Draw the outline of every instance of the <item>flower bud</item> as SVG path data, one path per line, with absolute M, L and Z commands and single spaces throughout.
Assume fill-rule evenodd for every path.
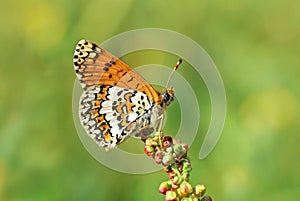
M 198 195 L 196 196 L 201 197 L 205 194 L 206 188 L 203 184 L 199 184 L 195 186 L 195 195 Z
M 165 166 L 169 165 L 173 163 L 174 163 L 174 161 L 172 155 L 166 154 L 168 155 L 163 156 L 162 160 L 162 164 Z
M 173 144 L 173 140 L 171 136 L 163 136 L 162 140 L 163 148 L 164 149 L 171 146 Z
M 171 146 L 169 147 L 168 147 L 163 151 L 167 154 L 172 154 L 173 152 L 173 147 Z
M 172 191 L 167 191 L 165 195 L 165 201 L 178 201 L 179 200 L 177 196 L 176 192 Z
M 174 144 L 173 147 L 174 152 L 176 157 L 180 157 L 184 154 L 184 150 L 181 144 Z
M 180 176 L 174 176 L 172 180 L 172 182 L 176 185 L 178 185 L 182 183 L 183 181 L 183 177 L 179 175 Z
M 159 139 L 153 138 L 152 137 L 151 144 L 153 146 L 159 146 Z
M 160 158 L 155 158 L 155 162 L 158 164 L 161 164 L 162 163 L 162 159 Z
M 163 155 L 162 151 L 156 151 L 154 157 L 156 163 L 159 164 L 163 161 L 162 160 Z
M 178 190 L 178 194 L 183 197 L 187 197 L 193 192 L 193 188 L 190 183 L 186 182 L 188 181 L 183 181 L 180 186 Z
M 152 144 L 152 138 L 147 138 L 145 141 L 145 146 L 151 146 Z
M 148 156 L 152 156 L 153 155 L 155 150 L 154 149 L 152 146 L 145 146 L 144 149 L 145 154 Z
M 188 149 L 188 144 L 186 143 L 182 143 L 183 148 L 187 151 Z
M 185 172 L 189 172 L 193 169 L 192 168 L 190 161 L 188 159 L 184 159 L 183 161 L 182 159 L 182 171 Z
M 190 176 L 189 172 L 183 172 L 182 175 L 183 179 L 187 181 L 188 181 Z
M 157 150 L 155 154 L 155 157 L 162 158 L 163 156 L 163 152 L 159 150 Z
M 158 190 L 161 194 L 167 194 L 165 193 L 171 189 L 171 184 L 168 182 L 165 181 L 161 183 Z

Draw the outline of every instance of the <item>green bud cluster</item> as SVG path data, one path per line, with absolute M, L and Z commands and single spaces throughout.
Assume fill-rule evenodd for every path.
M 161 183 L 158 190 L 160 193 L 165 195 L 165 201 L 212 201 L 212 198 L 209 196 L 204 196 L 206 188 L 203 184 L 197 184 L 194 188 L 189 182 L 190 174 L 192 167 L 189 158 L 187 157 L 188 147 L 187 143 L 182 143 L 178 140 L 173 140 L 171 136 L 164 136 L 160 133 L 156 133 L 154 136 L 143 139 L 145 144 L 144 151 L 146 155 L 153 158 L 157 164 L 162 164 L 164 171 L 168 174 L 169 180 Z

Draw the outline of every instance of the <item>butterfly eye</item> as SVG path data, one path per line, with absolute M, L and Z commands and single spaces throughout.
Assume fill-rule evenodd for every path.
M 163 92 L 162 95 L 162 101 L 166 103 L 167 107 L 174 99 L 174 92 L 170 90 L 171 91 L 167 91 L 167 90 Z

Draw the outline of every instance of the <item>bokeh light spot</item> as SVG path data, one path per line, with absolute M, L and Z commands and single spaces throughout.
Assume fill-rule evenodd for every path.
M 65 28 L 66 26 L 65 14 L 61 8 L 53 4 L 38 4 L 31 7 L 29 11 L 27 16 L 26 16 L 24 25 L 25 33 L 26 38 L 30 44 L 35 44 L 31 45 L 39 50 L 47 49 L 54 46 L 58 44 L 64 35 L 66 30 Z
M 265 91 L 252 94 L 247 97 L 242 104 L 240 108 L 240 115 L 243 123 L 247 130 L 258 133 L 280 129 L 286 128 L 295 122 L 297 113 L 298 104 L 296 98 L 293 93 L 288 90 L 284 88 L 278 88 L 269 91 Z

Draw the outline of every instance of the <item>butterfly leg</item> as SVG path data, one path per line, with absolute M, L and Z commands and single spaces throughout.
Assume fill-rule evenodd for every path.
M 164 118 L 165 116 L 163 112 L 158 118 L 158 120 L 160 120 L 158 131 L 159 133 L 159 139 L 160 147 L 163 148 L 162 137 L 163 133 L 162 135 L 162 129 L 164 121 Z
M 136 137 L 140 137 L 142 139 L 140 140 L 144 140 L 148 138 L 149 138 L 150 134 L 152 134 L 154 130 L 154 128 L 148 126 L 148 127 L 141 128 L 135 135 Z

